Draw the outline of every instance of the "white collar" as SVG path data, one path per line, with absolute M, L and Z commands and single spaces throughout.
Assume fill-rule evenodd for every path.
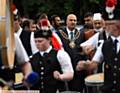
M 116 38 L 117 39 L 119 43 L 120 41 L 120 36 L 116 37 L 112 36 L 111 37 L 114 42 Z
M 74 29 L 71 31 L 67 28 L 69 27 L 66 28 L 68 34 L 68 38 L 71 39 L 71 32 L 74 32 L 73 33 L 73 35 L 74 37 L 75 29 Z
M 22 32 L 23 29 L 20 27 L 18 31 L 16 32 L 18 36 L 20 36 Z
M 52 46 L 48 46 L 50 47 L 48 49 L 44 51 L 40 51 L 40 54 L 43 56 L 44 53 L 48 53 L 52 50 Z
M 68 34 L 69 36 L 71 31 L 67 28 L 69 27 L 65 28 L 67 29 L 67 31 Z M 72 32 L 75 33 L 75 29 L 73 29 Z
M 106 34 L 107 40 L 109 38 L 110 34 L 108 31 L 105 31 L 105 36 Z

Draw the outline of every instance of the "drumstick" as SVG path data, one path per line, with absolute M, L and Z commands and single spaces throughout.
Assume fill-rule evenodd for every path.
M 11 82 L 7 82 L 1 78 L 0 77 L 0 82 L 1 82 L 5 85 L 9 87 L 7 88 L 14 89 L 12 87 L 13 83 Z

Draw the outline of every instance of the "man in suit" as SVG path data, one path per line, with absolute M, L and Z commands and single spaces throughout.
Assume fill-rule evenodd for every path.
M 77 21 L 77 17 L 73 14 L 69 14 L 67 17 L 66 23 L 67 25 L 65 29 L 59 31 L 58 34 L 61 39 L 61 42 L 62 40 L 64 50 L 67 51 L 68 54 L 70 55 L 72 64 L 74 71 L 74 76 L 73 80 L 69 81 L 68 84 L 68 90 L 73 91 L 75 91 L 82 92 L 82 91 L 84 87 L 84 79 L 86 75 L 84 74 L 86 74 L 85 71 L 77 71 L 76 69 L 77 63 L 81 60 L 85 60 L 85 58 L 86 60 L 85 55 L 79 54 L 81 53 L 77 51 L 80 51 L 78 50 L 78 46 L 84 41 L 82 38 L 83 37 L 82 32 L 78 31 L 76 28 Z

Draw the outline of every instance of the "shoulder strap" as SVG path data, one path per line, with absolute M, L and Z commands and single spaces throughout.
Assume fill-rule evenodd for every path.
M 103 31 L 99 33 L 98 41 L 99 40 L 107 40 L 105 31 Z

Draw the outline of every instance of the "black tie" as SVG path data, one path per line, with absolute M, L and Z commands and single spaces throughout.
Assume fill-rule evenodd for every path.
M 115 53 L 117 53 L 117 46 L 118 40 L 116 38 L 114 41 L 114 45 Z
M 48 53 L 44 52 L 43 55 L 43 57 L 47 57 Z

